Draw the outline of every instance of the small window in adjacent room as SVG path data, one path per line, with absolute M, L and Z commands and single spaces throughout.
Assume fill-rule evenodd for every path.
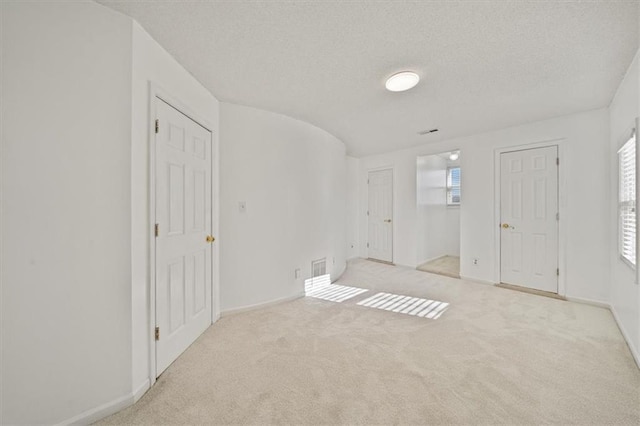
M 618 152 L 619 168 L 619 189 L 618 200 L 619 222 L 619 251 L 621 258 L 635 268 L 636 262 L 636 133 L 634 131 L 631 137 L 622 147 Z
M 460 167 L 452 167 L 447 169 L 447 205 L 452 206 L 459 206 L 461 201 L 460 182 Z

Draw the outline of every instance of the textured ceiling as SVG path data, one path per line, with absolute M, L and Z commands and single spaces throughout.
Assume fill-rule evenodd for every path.
M 358 157 L 607 106 L 638 48 L 638 1 L 540 1 L 283 1 L 99 1 L 105 4 L 134 18 L 187 69 L 220 100 L 272 110 L 312 123 L 343 140 L 350 154 Z M 423 80 L 409 92 L 393 93 L 384 90 L 385 77 L 404 69 L 416 71 Z M 420 137 L 418 131 L 439 127 L 438 132 Z

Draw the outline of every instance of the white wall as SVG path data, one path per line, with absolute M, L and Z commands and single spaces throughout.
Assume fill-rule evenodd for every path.
M 459 166 L 459 162 L 453 162 L 439 155 L 417 156 L 416 167 L 416 239 L 417 245 L 416 260 L 417 265 L 446 255 L 455 256 L 460 256 L 460 206 L 447 206 L 447 193 L 446 189 L 447 171 L 449 167 Z
M 447 160 L 438 155 L 417 157 L 416 168 L 416 226 L 415 230 L 417 243 L 417 265 L 445 255 L 447 250 L 447 235 L 448 231 L 446 227 L 447 217 L 446 192 Z
M 2 8 L 2 324 L 2 404 L 0 424 L 38 424 L 59 422 L 130 393 L 131 384 L 131 217 L 131 150 L 131 23 L 129 19 L 92 2 L 3 3 Z
M 149 198 L 148 194 L 149 182 L 149 124 L 151 119 L 149 109 L 150 81 L 181 104 L 174 105 L 195 118 L 208 123 L 213 129 L 214 186 L 216 191 L 219 183 L 215 176 L 215 171 L 218 167 L 218 125 L 219 105 L 215 97 L 208 91 L 154 40 L 145 31 L 137 22 L 132 21 L 132 50 L 133 54 L 132 73 L 132 105 L 131 162 L 132 166 L 131 185 L 131 238 L 132 284 L 131 294 L 132 302 L 132 359 L 133 365 L 132 388 L 134 392 L 143 389 L 149 376 L 149 253 Z M 219 272 L 218 263 L 218 246 L 214 243 L 214 283 L 218 281 Z M 217 206 L 214 206 L 214 235 L 218 235 L 218 221 Z M 219 312 L 219 297 L 214 293 L 214 314 Z
M 359 254 L 359 229 L 358 225 L 359 203 L 359 194 L 358 179 L 360 166 L 359 159 L 353 157 L 347 156 L 347 171 L 346 194 L 346 233 L 347 255 L 347 259 L 357 258 Z
M 567 282 L 566 294 L 571 297 L 602 301 L 608 301 L 609 258 L 610 232 L 609 183 L 610 163 L 602 160 L 609 155 L 608 109 L 600 109 L 478 135 L 450 140 L 386 154 L 360 158 L 360 210 L 359 219 L 361 256 L 366 258 L 366 209 L 367 203 L 366 176 L 369 169 L 386 166 L 394 167 L 394 263 L 416 267 L 418 261 L 415 230 L 416 222 L 416 157 L 461 148 L 462 190 L 463 201 L 460 210 L 461 245 L 461 275 L 478 280 L 493 282 L 498 281 L 495 229 L 498 225 L 494 213 L 494 156 L 497 148 L 563 139 L 566 148 L 561 166 L 566 177 L 565 196 L 561 201 L 562 223 L 567 234 L 566 249 L 566 262 L 561 271 Z M 472 258 L 479 258 L 478 266 L 472 264 Z
M 2 241 L 3 256 L 2 287 L 2 423 L 53 423 L 75 419 L 88 420 L 131 402 L 134 395 L 140 396 L 149 384 L 149 181 L 149 82 L 153 82 L 194 115 L 213 127 L 216 146 L 218 138 L 218 101 L 185 70 L 133 20 L 93 2 L 53 3 L 2 4 L 3 44 L 3 80 L 2 188 L 3 196 Z M 213 311 L 219 312 L 219 298 L 216 294 Z M 214 206 L 214 233 L 219 219 Z
M 345 229 L 346 207 L 346 157 L 343 143 L 321 129 L 285 116 L 253 108 L 222 103 L 220 119 L 221 129 L 220 146 L 221 168 L 221 282 L 222 312 L 302 294 L 304 278 L 311 276 L 311 260 L 327 257 L 327 267 L 334 279 L 345 269 L 346 249 Z M 246 213 L 239 212 L 239 201 L 246 201 Z M 301 268 L 302 275 L 296 280 L 293 275 L 296 268 Z
M 460 206 L 449 206 L 447 209 L 446 220 L 444 226 L 447 230 L 447 237 L 445 241 L 445 254 L 460 257 Z
M 618 90 L 616 95 L 610 106 L 610 165 L 611 169 L 610 180 L 610 192 L 612 196 L 609 203 L 611 219 L 609 228 L 610 232 L 610 250 L 611 272 L 610 287 L 611 293 L 610 302 L 619 324 L 640 365 L 640 291 L 639 286 L 636 282 L 636 272 L 621 260 L 618 253 L 618 212 L 617 208 L 618 174 L 618 164 L 617 151 L 629 138 L 631 129 L 635 127 L 635 120 L 640 114 L 640 71 L 639 58 L 640 54 L 637 54 Z

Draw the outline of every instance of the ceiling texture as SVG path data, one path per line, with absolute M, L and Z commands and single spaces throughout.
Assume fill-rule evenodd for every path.
M 267 1 L 100 1 L 105 5 L 135 18 L 157 41 L 221 101 L 247 105 L 277 112 L 314 124 L 343 140 L 350 155 L 360 157 L 608 106 L 638 47 L 639 1 L 372 1 L 356 0 L 346 1 Z M 411 91 L 394 93 L 384 90 L 386 77 L 403 69 L 418 72 L 422 81 Z M 438 127 L 439 132 L 421 136 L 417 132 Z

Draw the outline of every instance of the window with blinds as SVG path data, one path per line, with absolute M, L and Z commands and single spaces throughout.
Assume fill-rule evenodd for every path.
M 447 205 L 451 206 L 455 206 L 460 205 L 461 198 L 460 185 L 460 167 L 452 167 L 447 169 Z
M 635 132 L 632 136 L 622 147 L 618 152 L 619 164 L 619 195 L 618 199 L 619 219 L 619 250 L 621 258 L 634 267 L 636 264 L 636 142 L 636 137 Z

